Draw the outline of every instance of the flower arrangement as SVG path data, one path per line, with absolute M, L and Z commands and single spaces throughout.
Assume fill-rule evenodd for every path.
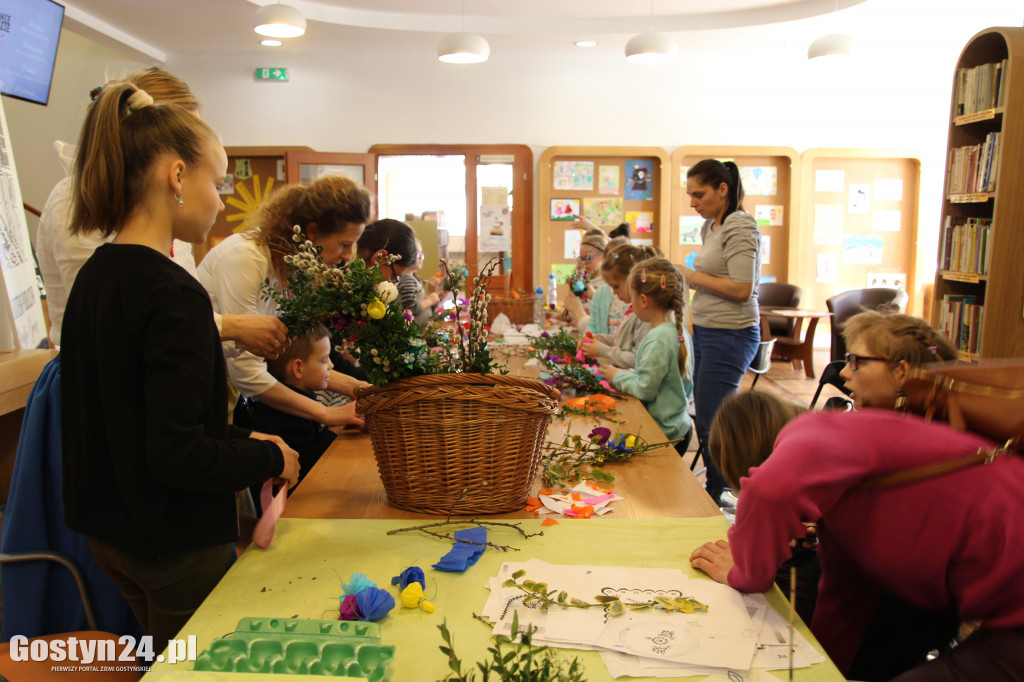
M 577 341 L 564 328 L 552 334 L 545 332 L 531 343 L 532 355 L 547 369 L 549 376 L 543 380 L 547 384 L 561 389 L 572 388 L 591 393 L 610 395 L 621 395 L 612 388 L 611 384 L 600 376 L 598 364 L 589 362 L 577 345 Z
M 606 462 L 623 462 L 651 450 L 672 445 L 673 441 L 651 444 L 638 435 L 622 433 L 612 434 L 611 430 L 605 427 L 596 427 L 585 437 L 578 435 L 567 435 L 561 444 L 548 443 L 549 452 L 542 458 L 543 478 L 548 485 L 558 485 L 586 479 L 608 481 L 614 480 L 614 476 L 593 467 Z
M 288 270 L 286 287 L 279 289 L 266 280 L 263 287 L 264 297 L 277 303 L 278 314 L 293 336 L 301 336 L 319 323 L 333 330 L 335 341 L 357 358 L 372 383 L 381 386 L 395 380 L 413 376 L 461 372 L 490 373 L 496 368 L 488 350 L 484 326 L 489 298 L 485 291 L 486 282 L 499 263 L 496 259 L 488 263 L 474 282 L 475 288 L 468 302 L 469 321 L 451 328 L 450 333 L 427 335 L 423 326 L 413 322 L 411 314 L 401 309 L 395 284 L 382 280 L 380 269 L 357 258 L 348 264 L 329 266 L 320 258 L 320 249 L 303 236 L 301 228 L 295 225 L 293 238 L 297 251 L 284 257 Z M 461 319 L 460 297 L 455 289 L 456 320 Z M 442 261 L 450 282 L 454 282 L 446 262 Z
M 572 274 L 567 277 L 566 283 L 570 291 L 584 301 L 588 300 L 588 288 L 590 277 L 589 273 L 584 268 L 577 268 Z

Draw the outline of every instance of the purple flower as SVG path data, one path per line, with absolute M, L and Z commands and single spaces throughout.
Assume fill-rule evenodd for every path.
M 340 331 L 344 330 L 350 323 L 350 320 L 343 314 L 339 313 L 331 318 L 329 322 L 331 326 Z
M 346 596 L 342 599 L 339 611 L 339 620 L 361 620 L 361 615 L 358 610 L 356 598 L 356 595 L 352 594 Z
M 550 334 L 547 332 L 542 332 L 541 337 L 542 338 L 546 339 L 549 338 Z
M 596 427 L 587 435 L 591 440 L 595 440 L 600 444 L 606 443 L 611 436 L 611 429 L 604 427 Z
M 408 309 L 403 312 L 403 317 L 405 318 L 407 322 L 412 322 L 413 320 L 413 315 Z

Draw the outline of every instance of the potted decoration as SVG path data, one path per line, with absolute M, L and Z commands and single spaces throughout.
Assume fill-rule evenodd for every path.
M 380 270 L 358 259 L 338 266 L 328 266 L 298 226 L 294 227 L 297 252 L 285 257 L 289 279 L 286 289 L 265 288 L 266 295 L 273 298 L 290 333 L 298 336 L 318 322 L 330 326 L 343 349 L 353 354 L 374 385 L 360 390 L 355 410 L 366 419 L 381 479 L 391 505 L 423 513 L 484 514 L 522 509 L 536 477 L 550 419 L 558 410 L 559 391 L 542 383 L 497 372 L 486 342 L 487 303 L 486 282 L 499 263 L 495 258 L 484 267 L 468 300 L 469 321 L 428 331 L 399 307 L 397 287 L 381 279 Z M 459 290 L 453 290 L 453 298 L 460 307 Z

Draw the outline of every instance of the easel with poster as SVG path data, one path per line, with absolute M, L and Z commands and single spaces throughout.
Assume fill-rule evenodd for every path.
M 0 313 L 0 352 L 37 348 L 46 338 L 46 327 L 35 263 L 24 213 L 22 196 L 16 170 L 6 118 L 0 101 L 0 267 L 4 276 L 0 279 L 2 291 L 3 309 Z

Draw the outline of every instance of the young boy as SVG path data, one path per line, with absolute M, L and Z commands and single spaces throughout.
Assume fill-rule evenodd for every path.
M 236 423 L 245 422 L 254 429 L 279 436 L 298 452 L 301 471 L 299 481 L 311 470 L 335 437 L 335 433 L 316 421 L 282 412 L 256 399 L 246 401 L 247 408 L 236 410 Z M 318 326 L 306 335 L 292 339 L 291 345 L 275 360 L 267 360 L 268 372 L 289 388 L 307 397 L 315 399 L 314 392 L 325 389 L 333 366 L 330 357 L 331 346 L 329 330 L 322 326 Z

